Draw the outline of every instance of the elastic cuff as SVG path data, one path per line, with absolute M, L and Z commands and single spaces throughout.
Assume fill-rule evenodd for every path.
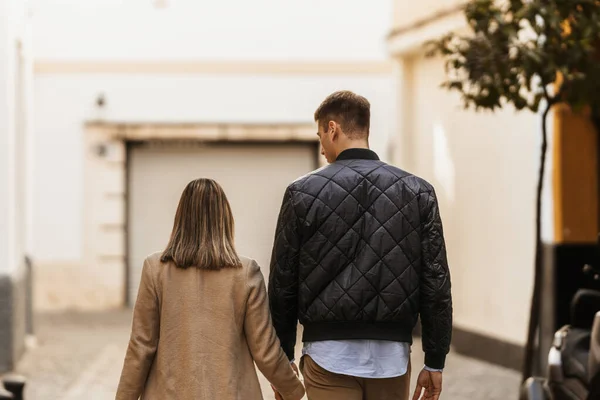
M 280 338 L 281 346 L 289 360 L 294 360 L 295 356 L 295 348 L 296 336 L 295 332 L 293 333 L 284 335 Z
M 295 356 L 294 347 L 288 346 L 284 347 L 283 348 L 284 352 L 291 364 L 295 359 Z
M 438 369 L 440 370 L 444 368 L 445 364 L 446 354 L 442 353 L 426 353 L 425 356 L 425 365 L 433 369 Z
M 428 367 L 430 366 L 425 365 L 424 368 L 424 370 L 431 372 L 443 372 L 443 369 L 437 369 Z

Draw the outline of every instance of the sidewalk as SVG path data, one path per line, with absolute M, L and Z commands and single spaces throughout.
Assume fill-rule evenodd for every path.
M 28 376 L 26 400 L 113 400 L 130 332 L 131 311 L 125 310 L 119 312 L 78 314 L 74 313 L 37 316 L 36 332 L 38 344 L 36 348 L 29 351 L 20 362 L 17 372 Z M 504 400 L 517 398 L 519 380 L 519 376 L 516 372 L 476 361 L 454 354 L 450 354 L 444 378 L 444 400 Z M 419 343 L 415 342 L 412 363 L 415 371 L 423 362 Z M 268 383 L 260 375 L 265 399 L 273 399 Z M 416 377 L 416 373 L 413 377 L 413 388 Z

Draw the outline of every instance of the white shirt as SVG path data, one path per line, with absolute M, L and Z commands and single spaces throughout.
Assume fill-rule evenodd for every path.
M 306 342 L 303 348 L 302 354 L 310 356 L 319 366 L 333 373 L 363 378 L 391 378 L 401 376 L 407 373 L 411 350 L 409 343 L 377 340 L 341 340 L 339 341 L 328 341 Z M 441 370 L 424 367 L 430 371 L 441 371 Z

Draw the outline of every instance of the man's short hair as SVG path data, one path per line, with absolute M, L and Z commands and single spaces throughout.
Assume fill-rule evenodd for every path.
M 318 122 L 322 126 L 326 127 L 328 122 L 332 120 L 340 124 L 342 130 L 346 135 L 352 139 L 360 139 L 369 135 L 370 121 L 370 103 L 366 98 L 350 91 L 337 91 L 326 98 L 321 104 L 315 112 L 314 116 L 315 122 Z

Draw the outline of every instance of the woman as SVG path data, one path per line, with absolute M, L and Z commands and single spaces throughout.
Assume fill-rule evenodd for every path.
M 141 396 L 143 400 L 200 399 L 212 400 L 229 399 L 263 399 L 254 363 L 284 399 L 296 400 L 303 397 L 304 389 L 281 348 L 271 322 L 264 279 L 256 262 L 239 256 L 234 249 L 234 222 L 229 203 L 220 185 L 210 179 L 198 179 L 188 184 L 183 193 L 175 217 L 173 231 L 165 251 L 148 256 L 144 263 L 139 291 L 134 310 L 132 332 L 116 397 L 119 400 L 136 400 Z

